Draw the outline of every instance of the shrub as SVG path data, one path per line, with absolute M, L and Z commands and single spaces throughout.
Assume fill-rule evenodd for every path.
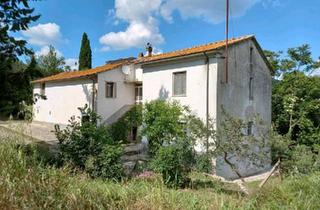
M 110 133 L 112 137 L 115 141 L 120 141 L 125 142 L 127 141 L 129 132 L 135 127 L 137 128 L 141 126 L 142 122 L 142 106 L 140 105 L 136 105 L 132 108 L 121 117 L 117 122 L 113 123 L 110 127 Z
M 184 135 L 183 125 L 180 118 L 183 113 L 183 109 L 178 103 L 174 102 L 171 103 L 163 100 L 156 100 L 145 104 L 144 119 L 144 127 L 142 131 L 143 135 L 145 135 L 148 139 L 149 147 L 149 151 L 152 156 L 156 154 L 158 150 L 163 144 L 165 140 L 169 140 L 178 136 Z
M 162 100 L 156 100 L 145 104 L 143 129 L 141 133 L 147 137 L 149 145 L 149 152 L 155 159 L 152 164 L 155 170 L 161 173 L 165 184 L 170 187 L 180 187 L 184 185 L 187 179 L 187 176 L 194 162 L 194 156 L 193 151 L 196 140 L 203 137 L 203 134 L 201 128 L 203 128 L 203 124 L 201 120 L 191 113 L 188 107 L 182 106 L 176 101 L 170 102 Z
M 146 136 L 148 140 L 149 146 L 149 151 L 151 155 L 155 155 L 160 147 L 165 144 L 169 144 L 176 139 L 188 139 L 190 144 L 194 144 L 199 134 L 195 128 L 201 120 L 196 117 L 192 115 L 188 107 L 182 106 L 176 101 L 170 102 L 162 100 L 155 100 L 145 104 L 143 123 L 142 135 Z
M 122 153 L 122 149 L 119 141 L 114 141 L 109 133 L 109 129 L 102 125 L 97 125 L 98 116 L 87 107 L 81 110 L 86 119 L 81 123 L 72 118 L 71 117 L 70 123 L 65 130 L 60 130 L 58 126 L 56 128 L 56 135 L 59 141 L 60 151 L 60 157 L 63 162 L 71 163 L 72 166 L 86 171 L 93 177 L 101 176 L 105 178 L 110 178 L 117 174 L 116 178 L 119 178 L 122 171 L 120 160 Z
M 196 170 L 200 172 L 204 172 L 208 173 L 212 171 L 213 168 L 212 163 L 212 158 L 210 154 L 204 153 L 200 153 L 202 154 L 197 154 L 195 157 L 195 162 L 196 160 L 195 166 Z
M 123 149 L 117 145 L 105 145 L 101 153 L 96 156 L 89 156 L 86 162 L 86 172 L 93 178 L 99 177 L 107 179 L 115 180 L 119 180 L 123 177 L 124 173 L 124 172 L 120 158 L 123 152 Z
M 166 146 L 162 147 L 158 150 L 154 160 L 152 164 L 155 170 L 156 171 L 162 174 L 163 182 L 169 187 L 184 187 L 188 180 L 188 174 L 191 170 L 192 161 L 193 157 L 192 148 L 189 146 L 181 143 L 177 144 L 173 144 Z M 187 148 L 184 147 L 187 146 Z
M 288 136 L 283 136 L 278 134 L 274 132 L 271 139 L 272 147 L 272 151 L 273 163 L 280 158 L 281 160 L 281 169 L 284 173 L 288 175 L 307 174 L 320 170 L 320 159 L 319 152 L 315 147 L 308 146 L 301 144 L 297 144 L 296 141 L 292 141 Z
M 17 117 L 18 119 L 22 119 L 28 121 L 32 121 L 33 117 L 33 106 L 31 105 L 27 105 L 24 101 L 19 103 L 19 108 L 18 106 L 19 112 L 18 110 Z

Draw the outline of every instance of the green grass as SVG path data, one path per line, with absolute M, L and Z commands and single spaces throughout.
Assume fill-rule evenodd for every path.
M 6 135 L 0 145 L 0 209 L 151 209 L 265 209 L 320 209 L 320 174 L 314 174 L 303 177 L 290 177 L 281 182 L 277 179 L 271 179 L 262 191 L 257 191 L 249 196 L 242 195 L 235 190 L 234 186 L 226 185 L 197 174 L 192 174 L 192 183 L 189 189 L 169 189 L 164 186 L 159 177 L 147 180 L 133 179 L 117 183 L 101 180 L 92 180 L 84 174 L 71 171 L 67 168 L 55 168 L 44 164 L 39 157 L 42 153 L 34 152 L 27 157 L 25 151 L 17 148 L 17 144 L 22 144 L 17 135 L 10 136 Z M 252 184 L 252 189 L 257 185 Z

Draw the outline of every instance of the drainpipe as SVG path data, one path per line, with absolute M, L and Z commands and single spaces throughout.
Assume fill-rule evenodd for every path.
M 206 79 L 207 79 L 206 84 L 206 126 L 207 130 L 206 139 L 206 146 L 207 154 L 209 151 L 209 120 L 209 58 L 205 51 L 204 54 L 205 58 L 206 72 L 207 72 Z
M 92 111 L 95 112 L 96 111 L 95 108 L 95 86 L 96 82 L 95 78 L 91 77 L 88 77 L 88 79 L 92 80 Z

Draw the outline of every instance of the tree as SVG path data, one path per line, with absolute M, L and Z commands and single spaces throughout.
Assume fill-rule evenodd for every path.
M 32 55 L 30 59 L 29 63 L 25 71 L 29 76 L 31 80 L 33 80 L 43 77 L 42 71 L 41 70 L 38 64 L 34 55 Z
M 65 61 L 64 57 L 60 56 L 58 56 L 56 51 L 54 47 L 50 45 L 48 54 L 39 56 L 37 60 L 37 61 L 39 64 L 39 66 L 43 74 L 43 76 L 48 76 L 59 73 L 63 72 Z
M 279 76 L 282 74 L 291 72 L 295 71 L 299 71 L 303 72 L 307 74 L 311 74 L 315 69 L 320 67 L 320 61 L 315 61 L 312 57 L 312 55 L 310 45 L 306 44 L 297 47 L 289 48 L 288 49 L 285 55 L 282 51 L 276 52 L 271 51 L 267 50 L 263 50 L 268 60 L 273 68 L 272 75 L 275 76 Z
M 19 31 L 28 29 L 28 25 L 37 20 L 41 15 L 33 15 L 34 9 L 29 7 L 29 0 L 2 0 L 0 3 L 0 16 L 1 20 L 0 37 L 0 88 L 1 92 L 0 97 L 0 114 L 6 116 L 17 111 L 18 107 L 21 102 L 21 97 L 16 97 L 21 95 L 20 91 L 23 91 L 24 87 L 21 88 L 20 80 L 24 78 L 23 72 L 19 70 L 17 72 L 13 70 L 14 63 L 18 61 L 18 56 L 32 54 L 32 51 L 26 47 L 26 40 L 16 40 L 11 34 Z
M 314 144 L 320 144 L 320 135 L 319 131 L 320 121 L 320 79 L 319 77 L 310 77 L 301 72 L 295 71 L 290 73 L 284 74 L 282 81 L 278 82 L 273 88 L 272 103 L 273 110 L 272 111 L 272 119 L 276 129 L 281 135 L 286 135 L 291 139 L 310 146 Z
M 0 53 L 1 65 L 5 61 L 12 59 L 16 60 L 18 56 L 31 53 L 31 51 L 25 46 L 27 41 L 23 40 L 17 40 L 12 36 L 10 36 L 9 32 L 15 32 L 28 29 L 28 25 L 33 22 L 37 20 L 41 15 L 32 15 L 34 9 L 29 7 L 29 0 L 2 0 L 0 3 L 0 15 L 1 19 L 0 40 Z
M 92 67 L 92 54 L 90 45 L 90 41 L 86 33 L 83 33 L 81 44 L 81 47 L 79 57 L 79 70 L 91 69 Z
M 272 76 L 281 76 L 279 75 L 280 67 L 280 55 L 282 54 L 281 50 L 280 52 L 275 52 L 267 50 L 264 50 L 264 53 L 272 67 L 272 73 L 271 71 Z

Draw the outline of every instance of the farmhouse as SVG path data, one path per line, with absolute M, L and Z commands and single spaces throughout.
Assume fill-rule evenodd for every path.
M 222 109 L 234 117 L 250 121 L 254 116 L 258 115 L 267 127 L 271 127 L 271 83 L 270 66 L 265 57 L 260 46 L 254 36 L 245 36 L 229 40 L 228 57 L 228 68 L 225 68 L 225 40 L 166 53 L 155 55 L 150 51 L 148 55 L 133 58 L 121 59 L 109 62 L 102 66 L 88 70 L 62 73 L 34 81 L 34 93 L 45 95 L 47 100 L 38 100 L 34 106 L 35 120 L 55 123 L 66 124 L 71 116 L 80 116 L 80 112 L 77 108 L 87 104 L 102 117 L 102 123 L 110 124 L 116 121 L 135 104 L 142 103 L 156 99 L 176 100 L 184 105 L 188 105 L 193 112 L 205 122 L 210 118 L 217 120 L 216 126 L 219 126 L 219 121 L 224 117 Z M 221 165 L 217 174 L 233 174 L 228 167 Z M 253 123 L 248 123 L 248 132 L 252 135 L 259 135 Z M 256 173 L 257 169 L 250 170 L 243 168 L 243 173 L 247 175 Z M 269 166 L 265 165 L 261 170 L 265 170 Z

